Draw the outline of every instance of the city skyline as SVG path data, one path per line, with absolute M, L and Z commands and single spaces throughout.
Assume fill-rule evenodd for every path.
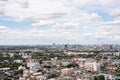
M 119 6 L 120 0 L 92 0 L 0 0 L 0 45 L 31 45 L 46 44 L 50 44 L 54 43 L 59 44 L 120 44 L 120 4 Z

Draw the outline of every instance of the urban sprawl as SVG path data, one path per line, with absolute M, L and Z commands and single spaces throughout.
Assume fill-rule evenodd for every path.
M 120 80 L 120 45 L 105 44 L 103 45 L 72 45 L 68 44 L 62 45 L 56 45 L 54 42 L 53 45 L 42 45 L 32 46 L 28 45 L 22 46 L 0 46 L 0 80 Z

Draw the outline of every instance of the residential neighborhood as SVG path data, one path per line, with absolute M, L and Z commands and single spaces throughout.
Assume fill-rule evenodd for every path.
M 0 49 L 0 80 L 120 80 L 120 54 L 119 49 L 120 51 L 120 45 L 118 48 L 114 47 L 112 49 L 107 45 L 105 45 L 109 47 L 103 48 L 102 46 L 97 47 L 94 49 L 95 45 L 87 48 L 88 52 L 83 44 L 84 49 L 80 49 L 81 47 L 71 47 L 74 45 L 70 45 L 66 47 L 66 45 L 57 45 L 56 46 L 50 45 L 51 46 L 45 45 L 47 46 L 10 46 L 5 47 L 1 46 Z M 100 49 L 102 48 L 103 50 Z

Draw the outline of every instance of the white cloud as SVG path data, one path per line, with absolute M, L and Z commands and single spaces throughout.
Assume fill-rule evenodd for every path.
M 9 1 L 4 2 L 6 1 L 0 1 L 2 2 L 0 6 L 1 7 L 5 9 L 0 11 L 1 12 L 2 12 L 6 15 L 4 16 L 9 16 L 16 19 L 17 20 L 21 20 L 19 21 L 26 20 L 32 20 L 41 19 L 56 18 L 61 17 L 67 13 L 65 12 L 69 10 L 68 9 L 69 4 L 65 3 L 67 2 L 63 0 L 59 1 L 60 0 L 43 0 L 45 1 L 41 0 L 33 0 L 35 1 L 31 0 L 7 0 Z
M 41 20 L 41 21 L 34 23 L 32 23 L 32 26 L 35 27 L 42 27 L 46 26 L 55 25 L 55 22 L 48 20 Z
M 107 40 L 105 39 L 111 40 L 111 39 L 115 40 L 119 40 L 120 38 L 119 34 L 120 36 L 119 30 L 120 20 L 119 15 L 120 17 L 119 4 L 120 0 L 103 0 L 105 1 L 99 0 L 52 0 L 0 0 L 0 17 L 9 17 L 14 21 L 24 21 L 28 20 L 29 21 L 33 21 L 33 23 L 31 23 L 32 28 L 27 29 L 29 30 L 23 31 L 16 31 L 8 28 L 4 26 L 0 26 L 0 32 L 2 32 L 2 36 L 0 33 L 0 40 L 7 40 L 12 42 L 16 41 L 26 43 L 24 42 L 25 40 L 28 44 L 30 40 L 30 44 L 31 43 L 35 41 L 35 43 L 39 43 L 39 41 L 43 42 L 47 42 L 47 43 L 51 41 L 52 42 L 56 41 L 57 42 L 61 41 L 66 42 L 84 42 L 84 40 L 87 44 L 87 41 L 94 39 L 100 39 Z M 103 14 L 106 13 L 110 14 L 110 16 L 114 16 L 116 17 L 112 20 L 111 21 L 103 20 L 106 15 Z M 51 28 L 46 30 L 42 29 L 44 26 Z M 100 26 L 104 26 L 105 27 L 100 27 Z M 3 31 L 6 31 L 4 34 Z M 102 10 L 103 12 L 103 13 L 101 12 Z M 84 30 L 87 29 L 89 30 Z
M 73 14 L 77 16 L 75 16 L 73 16 L 73 17 L 82 19 L 83 17 L 83 19 L 87 18 L 89 20 L 95 20 L 99 18 L 99 15 L 97 13 L 89 14 L 87 12 L 83 11 L 79 11 L 79 9 L 78 9 L 71 3 L 69 2 L 71 1 L 65 0 L 43 0 L 45 1 L 41 0 L 33 0 L 35 1 L 31 0 L 10 0 L 6 1 L 0 1 L 3 3 L 0 3 L 1 4 L 0 7 L 3 9 L 0 9 L 0 13 L 6 15 L 4 16 L 9 16 L 13 18 L 14 18 L 19 21 L 30 20 L 39 20 L 44 19 L 42 20 L 47 19 L 54 19 L 64 17 L 64 16 L 69 14 L 72 15 L 74 15 L 71 13 L 75 13 Z M 80 16 L 77 15 L 82 15 Z
M 67 15 L 63 18 L 61 19 L 64 20 L 66 22 L 70 22 L 73 21 L 71 22 L 84 23 L 89 23 L 96 22 L 101 20 L 101 16 L 97 13 L 88 13 L 87 11 L 83 10 L 79 10 L 75 8 L 72 10 L 70 10 L 72 11 L 67 14 L 69 15 Z
M 16 31 L 10 30 L 1 35 L 0 36 L 0 41 L 8 41 L 13 44 L 31 44 L 29 43 L 36 44 L 45 44 L 45 43 L 47 44 L 55 42 L 62 43 L 67 43 L 64 41 L 67 41 L 69 43 L 79 43 L 83 44 L 85 43 L 90 44 L 88 43 L 92 44 L 97 43 L 99 40 L 104 41 L 116 41 L 120 40 L 120 28 L 118 27 L 105 26 L 101 27 L 98 31 L 89 33 L 75 33 L 67 31 L 70 28 L 71 30 L 73 29 L 74 31 L 74 26 L 73 28 L 70 24 L 70 27 L 66 24 L 68 29 L 65 29 L 66 31 L 62 31 L 64 30 L 64 27 L 61 31 L 51 30 L 40 30 L 36 28 L 31 29 L 27 31 Z M 1 27 L 1 30 L 4 30 L 4 27 Z M 60 28 L 63 27 L 65 26 L 60 26 Z M 55 27 L 57 27 L 56 25 Z M 61 29 L 57 29 L 59 30 Z M 82 31 L 81 29 L 80 31 Z M 6 31 L 6 28 L 5 29 Z
M 103 25 L 120 25 L 120 21 L 115 21 L 117 20 L 113 21 L 102 22 Z
M 0 30 L 8 30 L 8 28 L 4 26 L 0 26 Z
M 113 16 L 120 16 L 120 9 L 115 9 L 110 11 L 112 12 L 110 14 Z
M 3 33 L 9 31 L 9 29 L 5 26 L 0 26 L 0 33 Z
M 95 4 L 99 5 L 110 6 L 120 5 L 119 4 L 120 1 L 118 0 L 104 0 L 106 1 L 100 0 L 95 1 L 97 0 L 70 0 L 73 2 L 77 5 L 83 5 L 81 6 L 88 5 L 86 6 L 93 5 L 97 5 Z
M 80 24 L 78 23 L 66 22 L 68 23 L 59 23 L 61 24 L 57 23 L 54 25 L 53 26 L 56 30 L 61 31 L 75 31 L 79 29 L 80 28 Z
M 102 26 L 98 31 L 98 32 L 86 34 L 85 36 L 90 37 L 94 39 L 100 39 L 112 41 L 116 41 L 120 40 L 120 31 L 119 33 L 120 29 L 119 27 L 106 26 Z
M 111 21 L 107 21 L 101 22 L 102 25 L 106 25 L 119 26 L 120 24 L 120 17 L 116 17 L 115 19 Z

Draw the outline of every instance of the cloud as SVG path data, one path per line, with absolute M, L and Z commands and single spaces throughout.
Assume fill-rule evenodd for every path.
M 24 44 L 24 45 L 27 44 L 49 44 L 55 42 L 61 43 L 62 42 L 63 44 L 64 40 L 68 41 L 68 39 L 69 35 L 66 33 L 57 32 L 49 30 L 45 30 L 43 31 L 42 29 L 42 31 L 35 29 L 37 30 L 31 30 L 19 32 L 19 31 L 16 32 L 11 30 L 11 31 L 6 33 L 2 35 L 0 35 L 0 43 L 3 44 L 4 43 L 5 44 L 15 44 L 13 45 L 17 44 L 21 44 L 19 45 Z M 1 43 L 2 41 L 3 43 Z M 6 43 L 4 42 L 8 42 Z
M 92 39 L 101 39 L 105 41 L 116 41 L 120 40 L 120 31 L 119 33 L 120 28 L 118 27 L 106 26 L 102 26 L 98 31 L 98 32 L 93 33 L 89 33 L 88 35 L 88 33 L 83 36 L 94 38 Z
M 101 16 L 97 13 L 88 13 L 88 12 L 81 10 L 83 11 L 79 10 L 81 11 L 75 10 L 73 13 L 72 11 L 70 15 L 72 16 L 69 16 L 68 20 L 75 22 L 84 23 L 88 23 L 97 22 L 101 20 Z M 75 15 L 72 15 L 73 14 Z
M 113 21 L 102 22 L 103 25 L 120 25 L 120 21 L 115 21 L 117 20 Z
M 6 43 L 4 42 L 10 41 L 6 44 L 49 44 L 54 42 L 57 43 L 74 43 L 89 44 L 93 44 L 98 43 L 98 41 L 105 43 L 106 41 L 106 43 L 115 42 L 120 40 L 120 34 L 119 30 L 120 31 L 119 27 L 105 26 L 100 27 L 98 30 L 99 31 L 93 32 L 81 33 L 71 32 L 72 29 L 75 30 L 73 26 L 74 26 L 76 25 L 71 26 L 72 24 L 73 23 L 65 24 L 64 22 L 64 25 L 68 26 L 67 28 L 62 25 L 58 24 L 60 25 L 58 29 L 58 26 L 54 26 L 60 31 L 56 31 L 54 27 L 53 30 L 42 30 L 37 28 L 33 28 L 27 31 L 16 31 L 10 30 L 5 32 L 4 34 L 0 35 L 0 41 Z M 0 28 L 2 30 L 7 30 L 7 28 L 3 27 Z M 81 30 L 83 29 L 79 30 L 79 31 L 83 31 Z M 70 28 L 70 32 L 69 30 Z M 62 27 L 64 28 L 61 28 Z M 65 28 L 67 29 L 64 29 Z
M 76 8 L 70 1 L 66 0 L 43 0 L 45 1 L 41 0 L 34 0 L 36 1 L 30 0 L 10 0 L 4 1 L 2 0 L 0 4 L 1 4 L 0 7 L 3 9 L 0 9 L 0 13 L 3 14 L 5 15 L 3 16 L 8 16 L 14 18 L 14 19 L 19 21 L 30 20 L 39 20 L 43 19 L 41 20 L 50 19 L 55 19 L 63 17 L 69 14 L 70 14 L 71 16 L 74 11 L 74 15 L 83 15 L 81 16 L 78 16 L 82 18 L 86 18 L 85 16 L 88 18 L 90 17 L 91 20 L 95 20 L 98 19 L 99 15 L 97 13 L 89 14 L 88 15 L 87 11 L 84 16 L 84 13 L 84 11 L 82 11 Z M 77 18 L 78 18 L 78 17 L 74 17 Z M 85 17 L 81 17 L 83 16 Z M 76 12 L 78 13 L 75 13 Z
M 61 31 L 75 31 L 79 29 L 80 25 L 81 24 L 77 23 L 68 22 L 66 23 L 58 23 L 53 26 L 56 30 Z
M 45 1 L 41 0 L 34 0 L 36 1 L 30 0 L 8 0 L 4 1 L 2 0 L 0 4 L 0 8 L 1 7 L 5 9 L 0 11 L 0 12 L 5 14 L 5 16 L 9 16 L 16 19 L 17 20 L 21 21 L 24 20 L 31 20 L 42 19 L 46 19 L 50 18 L 50 19 L 54 18 L 58 18 L 63 16 L 67 13 L 65 12 L 68 11 L 68 7 L 66 7 L 70 5 L 65 2 L 67 1 L 61 0 L 62 1 L 56 0 L 43 0 Z
M 32 26 L 35 27 L 42 27 L 46 26 L 55 25 L 55 22 L 48 20 L 41 20 L 41 21 L 34 23 L 32 23 Z
M 0 0 L 1 1 L 5 1 L 5 2 L 10 0 Z
M 120 16 L 120 9 L 116 9 L 112 10 L 110 14 L 113 16 Z
M 103 25 L 108 25 L 119 26 L 120 24 L 120 17 L 116 17 L 114 20 L 110 21 L 104 21 L 100 23 Z
M 0 26 L 0 33 L 5 32 L 9 30 L 8 28 L 4 26 Z
M 119 0 L 104 0 L 106 1 L 99 0 L 95 1 L 97 0 L 70 0 L 73 2 L 77 5 L 82 5 L 83 6 L 88 5 L 86 6 L 93 5 L 95 6 L 97 4 L 98 5 L 111 6 L 119 5 L 120 0 L 119 2 Z
M 31 21 L 29 28 L 29 29 L 22 31 L 20 31 L 18 27 L 17 30 L 12 30 L 11 26 L 0 26 L 0 41 L 4 42 L 5 44 L 5 40 L 7 42 L 14 43 L 16 40 L 16 44 L 19 43 L 24 43 L 22 44 L 29 43 L 44 43 L 59 42 L 66 43 L 64 42 L 75 43 L 94 43 L 94 41 L 99 42 L 113 40 L 117 42 L 120 38 L 119 28 L 120 22 L 120 18 L 119 4 L 120 0 L 104 0 L 106 1 L 98 0 L 99 1 L 93 0 L 0 0 L 0 16 L 1 20 L 7 17 L 14 22 L 18 21 L 18 23 L 21 22 Z M 108 16 L 108 14 L 110 19 L 106 19 Z M 93 42 L 91 41 L 94 40 Z

